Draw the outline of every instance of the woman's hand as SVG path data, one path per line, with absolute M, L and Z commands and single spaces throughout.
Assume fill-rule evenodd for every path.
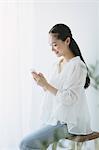
M 32 72 L 33 77 L 37 84 L 43 88 L 45 92 L 47 90 L 50 92 L 54 95 L 56 95 L 56 94 L 58 90 L 59 89 L 57 89 L 48 83 L 46 79 L 42 73 L 37 74 L 36 72 Z
M 32 72 L 33 77 L 36 82 L 39 86 L 43 87 L 44 91 L 45 90 L 47 85 L 48 85 L 48 83 L 46 79 L 42 73 L 38 73 L 38 75 L 36 72 Z

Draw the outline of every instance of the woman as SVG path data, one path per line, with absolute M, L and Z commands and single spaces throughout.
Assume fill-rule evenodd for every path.
M 90 118 L 86 99 L 85 90 L 90 84 L 90 79 L 88 73 L 88 69 L 86 64 L 83 58 L 79 48 L 77 44 L 73 38 L 72 35 L 70 28 L 66 25 L 64 24 L 55 24 L 49 32 L 49 38 L 50 44 L 52 47 L 52 51 L 60 58 L 56 64 L 55 64 L 51 73 L 50 79 L 48 82 L 47 80 L 42 73 L 37 74 L 36 72 L 32 72 L 33 77 L 37 84 L 38 85 L 42 87 L 45 91 L 45 97 L 42 110 L 41 119 L 45 126 L 34 133 L 30 135 L 24 139 L 23 140 L 20 145 L 20 150 L 28 150 L 41 149 L 42 147 L 42 143 L 45 143 L 47 149 L 48 146 L 55 141 L 54 137 L 57 133 L 57 141 L 63 138 L 65 138 L 72 135 L 73 134 L 79 135 L 83 135 L 92 133 L 90 126 Z

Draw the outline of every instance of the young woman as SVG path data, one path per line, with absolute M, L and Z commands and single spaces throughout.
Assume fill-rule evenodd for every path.
M 57 56 L 61 58 L 57 62 L 54 66 L 52 71 L 51 74 L 50 79 L 48 82 L 47 80 L 42 73 L 37 74 L 36 72 L 32 72 L 33 78 L 36 81 L 37 85 L 42 87 L 45 91 L 45 97 L 42 110 L 41 118 L 45 126 L 27 137 L 23 139 L 20 145 L 20 150 L 32 150 L 36 149 L 40 150 L 42 147 L 42 143 L 46 143 L 46 150 L 49 145 L 55 141 L 54 135 L 58 134 L 57 135 L 57 141 L 63 138 L 73 135 L 71 134 L 82 135 L 93 133 L 90 127 L 90 118 L 86 99 L 85 90 L 90 84 L 90 79 L 88 73 L 88 69 L 86 64 L 83 58 L 79 48 L 77 44 L 73 38 L 70 28 L 67 25 L 63 24 L 55 24 L 49 32 L 49 39 L 52 50 Z M 57 129 L 57 134 L 56 132 Z

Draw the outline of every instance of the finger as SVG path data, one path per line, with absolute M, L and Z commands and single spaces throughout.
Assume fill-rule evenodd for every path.
M 45 76 L 41 73 L 37 74 L 43 77 Z
M 33 79 L 37 82 L 38 78 L 37 76 L 33 75 Z
M 39 85 L 40 79 L 41 78 L 36 78 L 37 85 L 38 83 Z
M 32 73 L 33 77 L 37 78 L 38 76 L 38 74 L 34 73 Z
M 34 77 L 33 78 L 37 83 L 39 80 L 39 79 Z
M 33 78 L 36 79 L 37 77 L 37 76 L 33 74 Z
M 35 80 L 36 82 L 36 78 L 32 78 Z
M 38 75 L 37 73 L 33 71 L 34 72 L 30 72 L 33 74 Z

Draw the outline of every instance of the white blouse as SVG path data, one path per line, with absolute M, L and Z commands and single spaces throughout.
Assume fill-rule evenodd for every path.
M 86 67 L 82 60 L 81 60 L 79 56 L 76 56 L 65 63 L 61 72 L 59 74 L 58 68 L 59 70 L 59 62 L 55 64 L 51 73 L 50 79 L 49 82 L 51 85 L 58 89 L 58 91 L 56 95 L 53 95 L 51 92 L 47 91 L 45 93 L 44 99 L 42 107 L 42 112 L 40 117 L 43 124 L 47 125 L 48 124 L 52 125 L 56 125 L 58 120 L 59 121 L 62 123 L 66 123 L 68 128 L 68 131 L 73 134 L 88 134 L 92 133 L 92 131 L 90 127 L 90 117 L 88 108 L 86 98 L 84 87 L 86 79 L 87 71 Z

